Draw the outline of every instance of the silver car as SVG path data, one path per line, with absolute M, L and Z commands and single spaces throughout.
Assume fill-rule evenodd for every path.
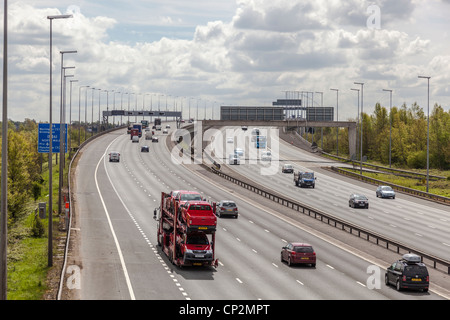
M 109 153 L 109 162 L 120 162 L 120 153 L 115 151 L 111 151 L 113 152 Z
M 376 190 L 376 195 L 377 197 L 386 198 L 390 198 L 395 199 L 395 191 L 389 186 L 379 186 Z
M 232 216 L 236 218 L 238 218 L 238 210 L 237 206 L 235 202 L 230 200 L 222 200 L 217 204 L 216 209 L 216 214 L 218 217 L 227 216 Z

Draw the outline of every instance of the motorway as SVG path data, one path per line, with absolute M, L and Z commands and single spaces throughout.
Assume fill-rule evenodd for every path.
M 268 146 L 270 150 L 270 142 L 279 144 L 272 147 L 274 156 L 272 163 L 249 161 L 254 159 L 246 159 L 241 166 L 228 166 L 233 170 L 263 186 L 273 189 L 287 197 L 326 212 L 353 223 L 443 259 L 450 260 L 450 219 L 449 206 L 437 204 L 424 200 L 418 201 L 415 197 L 403 194 L 397 192 L 395 199 L 387 199 L 377 198 L 375 194 L 376 186 L 357 182 L 325 171 L 320 167 L 333 165 L 343 166 L 339 163 L 334 163 L 314 154 L 305 152 L 291 146 L 285 141 L 277 138 L 268 140 Z M 291 163 L 296 171 L 315 171 L 317 180 L 314 188 L 301 188 L 295 187 L 292 174 L 280 174 L 283 163 Z M 350 208 L 348 204 L 349 195 L 354 192 L 364 194 L 369 198 L 369 209 Z M 237 142 L 241 141 L 245 133 L 239 128 L 235 128 L 234 131 Z M 274 167 L 276 174 L 262 175 L 263 170 L 270 166 Z M 253 145 L 247 145 L 246 154 L 256 152 Z M 268 129 L 268 134 L 272 131 Z
M 73 192 L 76 200 L 76 226 L 74 226 L 77 250 L 72 251 L 68 267 L 75 266 L 80 269 L 80 286 L 68 288 L 73 299 L 136 300 L 256 300 L 260 299 L 287 300 L 319 300 L 346 299 L 350 300 L 443 299 L 431 290 L 427 293 L 405 291 L 399 292 L 384 284 L 384 268 L 389 264 L 374 257 L 356 250 L 279 213 L 285 210 L 263 205 L 263 201 L 214 176 L 208 175 L 203 167 L 196 165 L 181 165 L 171 161 L 171 151 L 164 141 L 166 135 L 159 133 L 160 141 L 156 144 L 141 137 L 140 144 L 132 143 L 125 129 L 98 137 L 83 149 L 75 171 L 76 181 Z M 219 260 L 219 268 L 179 268 L 172 265 L 156 244 L 156 222 L 153 218 L 153 211 L 159 204 L 162 191 L 169 191 L 176 189 L 199 190 L 208 200 L 215 201 L 226 199 L 236 200 L 240 214 L 238 219 L 219 218 L 216 239 L 216 256 Z M 288 241 L 301 241 L 311 243 L 317 253 L 317 266 L 313 268 L 300 266 L 290 267 L 280 261 L 280 249 Z M 336 208 L 335 202 L 344 207 L 348 198 L 331 194 L 324 196 L 308 195 L 304 198 L 318 197 L 315 202 L 325 205 L 324 209 Z M 107 154 L 112 151 L 120 151 L 121 161 L 117 163 L 109 162 Z M 256 180 L 255 169 L 243 165 L 238 168 Z M 295 190 L 291 176 L 280 176 L 286 180 L 286 189 Z M 316 190 L 305 192 L 321 191 L 325 179 L 321 175 L 318 179 Z M 151 148 L 149 153 L 141 153 L 139 147 L 146 144 Z M 336 190 L 338 182 L 328 187 Z M 435 229 L 440 230 L 444 220 Z M 358 212 L 362 220 L 366 216 Z M 331 198 L 330 204 L 323 200 Z

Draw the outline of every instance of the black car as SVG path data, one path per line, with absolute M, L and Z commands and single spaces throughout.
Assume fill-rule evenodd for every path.
M 349 207 L 356 208 L 354 207 L 358 207 L 369 208 L 368 198 L 364 195 L 360 194 L 351 194 L 349 200 Z
M 149 152 L 149 147 L 147 146 L 142 146 L 141 148 L 141 152 Z
M 294 171 L 294 169 L 292 165 L 290 164 L 284 164 L 282 168 L 282 173 L 293 173 Z
M 395 285 L 397 290 L 408 289 L 422 290 L 425 292 L 427 292 L 429 288 L 429 274 L 427 269 L 425 265 L 421 262 L 421 258 L 414 254 L 404 254 L 401 259 L 395 262 L 389 267 L 387 268 L 385 276 L 385 284 L 387 285 L 391 284 Z

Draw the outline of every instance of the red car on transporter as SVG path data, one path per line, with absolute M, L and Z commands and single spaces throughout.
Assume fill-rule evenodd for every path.
M 317 266 L 316 265 L 316 254 L 313 248 L 310 244 L 297 242 L 292 242 L 282 248 L 281 255 L 281 262 L 286 261 L 290 267 L 292 264 L 309 264 L 313 267 Z

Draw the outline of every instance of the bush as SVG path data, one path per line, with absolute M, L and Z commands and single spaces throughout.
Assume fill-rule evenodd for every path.
M 44 225 L 43 224 L 38 214 L 39 213 L 35 213 L 34 218 L 32 222 L 31 233 L 33 237 L 41 237 L 44 235 L 45 231 Z
M 407 163 L 409 167 L 418 169 L 422 168 L 426 168 L 426 157 L 427 155 L 425 150 L 421 150 L 423 151 L 418 151 L 413 153 L 409 155 L 407 159 Z

